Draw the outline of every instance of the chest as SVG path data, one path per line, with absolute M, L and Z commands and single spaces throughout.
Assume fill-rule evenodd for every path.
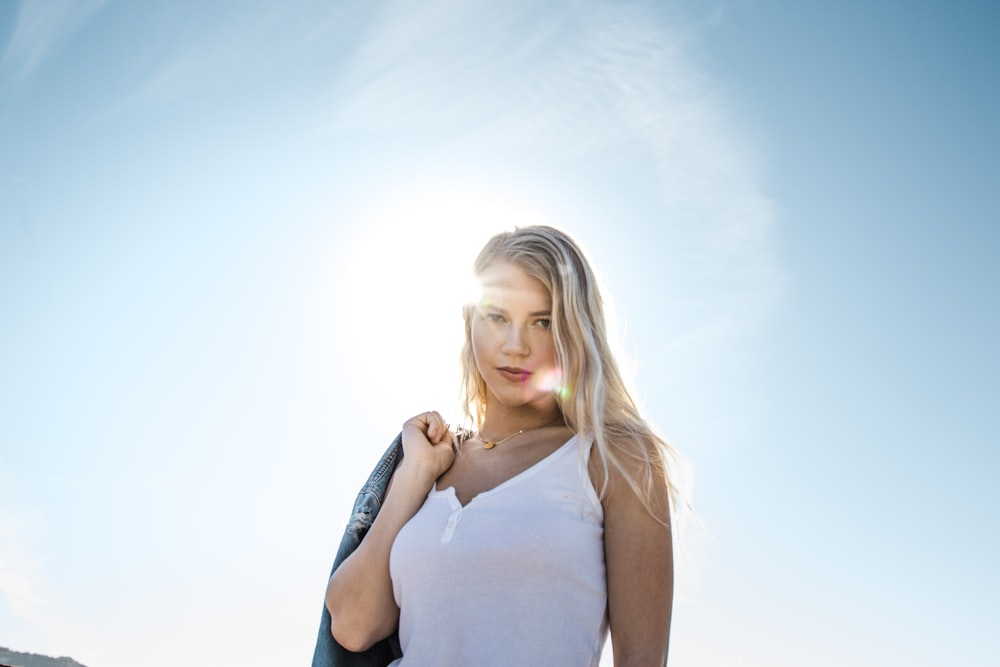
M 586 465 L 576 441 L 571 440 L 540 460 L 522 470 L 524 462 L 512 460 L 509 467 L 488 471 L 469 466 L 466 470 L 461 467 L 440 478 L 417 513 L 402 529 L 395 543 L 411 554 L 420 553 L 417 562 L 440 558 L 446 553 L 454 566 L 465 565 L 463 553 L 473 560 L 497 558 L 506 562 L 526 562 L 524 551 L 544 559 L 558 560 L 567 555 L 559 551 L 566 549 L 571 553 L 599 539 L 603 524 L 603 512 L 586 471 Z M 541 551 L 538 545 L 548 545 Z
M 389 563 L 395 601 L 400 609 L 399 632 L 404 654 L 416 664 L 459 665 L 555 664 L 596 665 L 606 628 L 607 582 L 603 543 L 603 515 L 587 475 L 582 473 L 579 447 L 565 447 L 531 467 L 460 503 L 453 486 L 442 486 L 441 480 L 464 479 L 459 475 L 443 476 L 415 515 L 400 529 L 391 549 Z M 478 475 L 475 479 L 497 481 L 504 476 Z
M 462 506 L 466 505 L 476 496 L 494 490 L 539 466 L 547 465 L 547 460 L 562 448 L 564 441 L 549 440 L 523 447 L 511 448 L 501 451 L 497 448 L 486 450 L 474 443 L 469 443 L 459 451 L 451 468 L 437 480 L 437 489 L 453 488 L 456 498 Z

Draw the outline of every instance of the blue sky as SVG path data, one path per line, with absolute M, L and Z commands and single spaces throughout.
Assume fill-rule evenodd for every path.
M 405 418 L 430 406 L 452 413 L 463 273 L 484 238 L 514 224 L 545 219 L 572 232 L 586 248 L 613 296 L 625 363 L 652 420 L 691 460 L 697 516 L 687 527 L 679 570 L 671 664 L 680 667 L 991 664 L 997 654 L 996 436 L 998 362 L 996 156 L 1000 154 L 997 10 L 987 3 L 597 2 L 199 2 L 39 1 L 0 4 L 0 619 L 0 646 L 72 657 L 91 667 L 289 663 L 310 659 L 327 571 L 357 487 Z

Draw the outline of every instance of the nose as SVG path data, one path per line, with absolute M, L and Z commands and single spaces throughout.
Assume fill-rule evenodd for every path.
M 520 327 L 514 326 L 510 326 L 506 333 L 501 350 L 502 353 L 512 356 L 528 356 L 529 350 L 522 334 Z

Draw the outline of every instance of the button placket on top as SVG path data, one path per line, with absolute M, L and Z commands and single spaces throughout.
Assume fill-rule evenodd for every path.
M 458 500 L 453 488 L 449 488 L 449 492 L 447 497 L 452 511 L 446 523 L 441 539 L 441 543 L 447 543 L 451 541 L 457 526 L 462 517 L 464 508 Z

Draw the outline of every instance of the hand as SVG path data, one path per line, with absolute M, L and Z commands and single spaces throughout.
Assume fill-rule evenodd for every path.
M 452 464 L 456 455 L 453 447 L 454 437 L 447 426 L 449 426 L 437 411 L 429 411 L 413 417 L 404 424 L 402 431 L 404 454 L 404 462 L 417 469 L 425 471 L 432 475 L 432 481 L 438 479 Z

